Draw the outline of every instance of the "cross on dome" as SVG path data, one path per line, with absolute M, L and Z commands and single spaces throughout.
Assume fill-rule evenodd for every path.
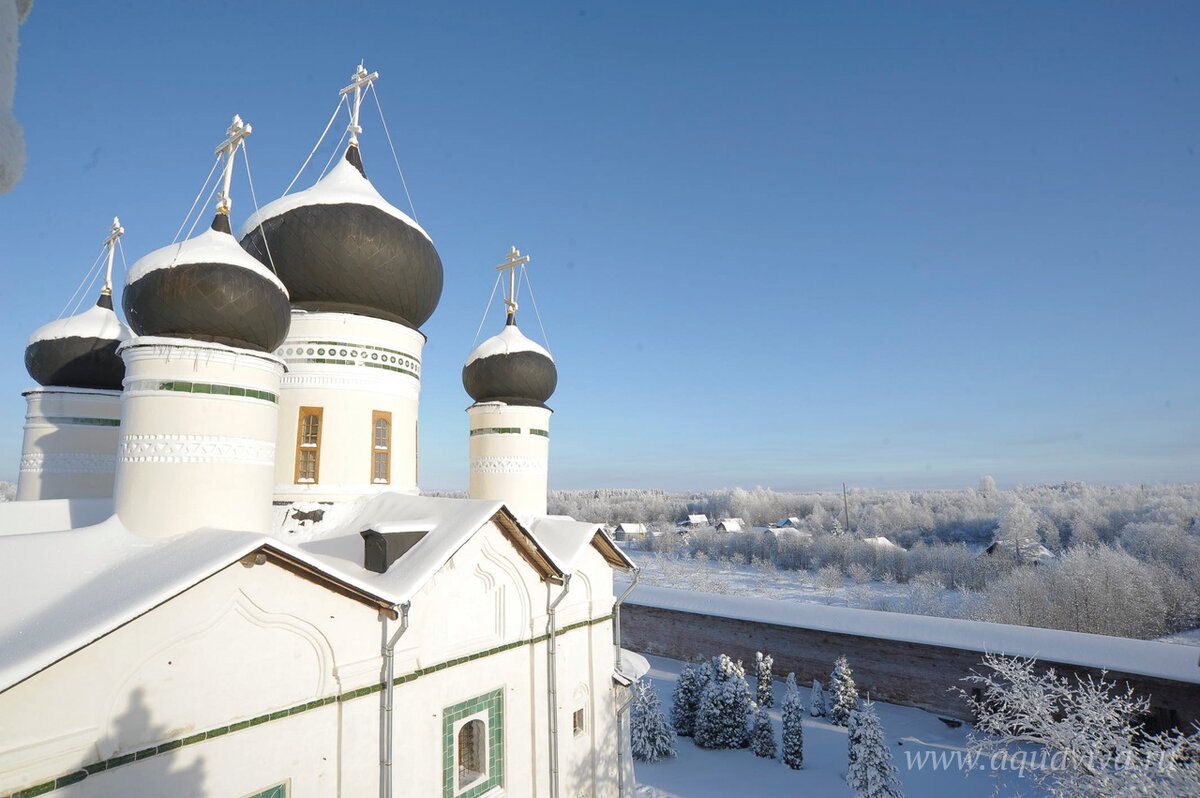
M 351 80 L 351 84 L 340 90 L 339 95 L 344 96 L 353 91 L 354 96 L 351 108 L 351 120 L 348 130 L 351 134 L 349 142 L 353 147 L 358 145 L 358 133 L 362 132 L 359 122 L 360 107 L 364 90 L 380 77 L 377 71 L 368 73 L 361 62 Z
M 228 217 L 231 209 L 231 200 L 229 194 L 234 156 L 236 149 L 252 131 L 252 126 L 243 122 L 240 116 L 235 114 L 231 124 L 226 133 L 226 139 L 214 149 L 214 154 L 226 157 L 223 180 L 223 186 L 216 208 L 218 214 Z
M 509 270 L 509 286 L 505 301 L 507 313 L 507 325 L 515 324 L 515 314 L 518 307 L 516 300 L 516 269 L 530 262 L 531 258 L 527 255 L 521 255 L 520 251 L 513 245 L 504 262 L 496 267 L 497 271 Z
M 112 272 L 115 248 L 117 243 L 125 231 L 121 225 L 118 217 L 114 217 L 109 236 L 103 242 L 107 249 L 107 266 L 104 286 L 101 292 L 103 296 L 111 296 L 112 292 Z

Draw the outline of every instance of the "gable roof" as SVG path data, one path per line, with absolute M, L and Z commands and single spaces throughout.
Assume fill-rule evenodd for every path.
M 574 571 L 580 554 L 590 545 L 595 548 L 609 565 L 620 570 L 632 570 L 637 567 L 618 547 L 601 524 L 577 521 L 566 516 L 545 516 L 529 520 L 530 532 L 546 546 L 564 573 Z

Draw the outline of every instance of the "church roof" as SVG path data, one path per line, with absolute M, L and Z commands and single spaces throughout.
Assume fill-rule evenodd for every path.
M 557 519 L 543 529 L 553 546 L 544 545 L 499 502 L 436 498 L 385 492 L 332 508 L 329 518 L 296 530 L 279 532 L 285 539 L 254 533 L 207 529 L 161 539 L 142 538 L 128 531 L 114 515 L 95 525 L 71 529 L 0 535 L 0 648 L 0 692 L 107 634 L 250 554 L 255 554 L 334 591 L 387 612 L 410 600 L 479 530 L 492 521 L 544 580 L 561 581 L 565 572 L 559 558 L 571 559 L 576 548 L 597 538 L 606 560 L 619 551 L 595 525 Z M 97 506 L 63 507 L 61 501 L 0 504 L 0 528 L 39 530 L 73 515 L 75 509 L 95 517 Z M 380 532 L 422 531 L 427 533 L 382 575 L 363 568 L 364 544 L 360 532 L 370 529 Z
M 631 570 L 636 567 L 606 532 L 602 524 L 579 521 L 566 516 L 545 516 L 532 519 L 526 523 L 530 531 L 545 547 L 563 572 L 568 573 L 575 570 L 580 554 L 590 546 L 594 546 L 609 565 L 621 570 Z

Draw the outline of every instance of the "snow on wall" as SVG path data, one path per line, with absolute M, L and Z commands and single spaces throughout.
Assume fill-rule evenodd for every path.
M 1200 684 L 1200 660 L 1194 647 L 1160 642 L 1001 624 L 713 594 L 639 585 L 628 599 L 627 603 L 704 615 L 708 615 L 844 634 L 986 652 L 1033 657 L 1042 660 Z M 614 589 L 619 593 L 625 585 L 617 584 Z

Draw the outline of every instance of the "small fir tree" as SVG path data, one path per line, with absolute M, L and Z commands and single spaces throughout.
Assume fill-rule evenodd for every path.
M 850 714 L 847 726 L 848 765 L 851 765 L 856 761 L 859 742 L 860 715 L 857 709 Z
M 706 662 L 698 665 L 688 664 L 683 669 L 673 691 L 673 702 L 671 710 L 671 721 L 678 735 L 690 737 L 694 734 L 696 717 L 701 696 L 706 686 L 712 678 L 712 666 Z
M 820 681 L 814 679 L 811 692 L 809 713 L 813 717 L 823 717 L 827 715 L 827 705 L 826 696 Z
M 775 758 L 777 751 L 774 729 L 770 719 L 765 708 L 760 707 L 755 715 L 751 733 L 751 749 L 756 756 L 771 759 Z
M 852 671 L 845 657 L 841 656 L 836 661 L 834 670 L 831 674 L 830 688 L 832 695 L 832 706 L 829 714 L 834 724 L 841 726 L 847 726 L 851 712 L 857 708 L 858 702 L 858 693 L 852 677 Z
M 756 689 L 756 702 L 759 707 L 768 708 L 774 706 L 772 693 L 773 675 L 772 671 L 773 657 L 756 652 L 755 667 Z
M 803 703 L 795 681 L 794 673 L 789 673 L 786 691 L 782 704 L 782 760 L 785 765 L 793 769 L 800 769 L 803 765 L 803 731 L 802 720 L 804 712 Z
M 748 723 L 752 710 L 751 694 L 741 662 L 735 663 L 723 654 L 713 660 L 713 676 L 702 693 L 695 719 L 694 740 L 699 747 L 712 749 L 743 748 L 749 744 Z
M 654 762 L 677 755 L 673 742 L 675 733 L 663 715 L 657 694 L 648 681 L 639 679 L 634 686 L 635 695 L 630 716 L 630 739 L 632 755 L 637 761 Z
M 847 781 L 858 798 L 903 798 L 904 792 L 873 703 L 867 701 L 861 708 L 853 713 L 855 730 L 852 757 L 847 770 Z

